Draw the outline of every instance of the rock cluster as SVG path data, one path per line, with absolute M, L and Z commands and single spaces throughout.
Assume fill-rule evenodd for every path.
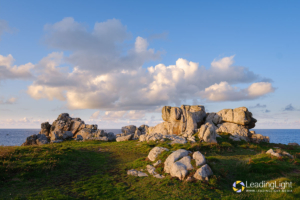
M 269 137 L 260 135 L 262 134 L 257 134 L 253 131 L 249 131 L 249 129 L 254 128 L 257 121 L 256 119 L 252 117 L 252 113 L 248 111 L 247 107 L 241 107 L 233 109 L 224 109 L 216 113 L 209 113 L 206 119 L 206 124 L 201 126 L 200 130 L 199 131 L 199 138 L 203 138 L 204 142 L 206 139 L 202 135 L 209 135 L 208 131 L 213 135 L 214 129 L 217 134 L 222 133 L 228 133 L 232 136 L 230 138 L 235 141 L 239 141 L 244 140 L 244 141 L 257 143 L 264 142 L 269 142 Z M 210 130 L 206 131 L 208 133 L 203 134 L 202 128 L 204 129 L 202 126 L 208 126 Z
M 121 128 L 122 133 L 116 135 L 116 141 L 118 142 L 132 140 L 137 140 L 139 139 L 141 135 L 145 135 L 148 130 L 149 126 L 145 125 L 141 125 L 141 126 L 137 128 L 137 127 L 133 125 L 129 125 L 129 126 L 122 127 L 122 130 Z
M 191 106 L 183 105 L 180 107 L 176 107 L 164 106 L 162 109 L 162 116 L 163 122 L 153 127 L 149 127 L 148 131 L 145 135 L 140 137 L 140 141 L 160 140 L 164 139 L 170 135 L 177 135 L 182 137 L 191 142 L 195 142 L 195 133 L 197 133 L 200 140 L 211 143 L 217 143 L 216 137 L 217 139 L 219 133 L 227 133 L 231 135 L 231 139 L 238 141 L 244 140 L 248 142 L 260 143 L 261 142 L 269 142 L 269 137 L 257 134 L 253 131 L 249 131 L 249 129 L 254 128 L 257 121 L 248 110 L 246 107 L 241 107 L 233 109 L 224 109 L 216 113 L 206 113 L 204 105 L 197 105 Z
M 205 157 L 199 151 L 193 152 L 188 151 L 184 149 L 178 149 L 169 155 L 164 162 L 164 172 L 171 175 L 172 177 L 176 177 L 181 180 L 190 181 L 194 179 L 201 180 L 208 180 L 209 176 L 214 175 L 211 169 L 206 163 Z M 155 167 L 162 163 L 161 159 L 156 161 L 156 160 L 161 153 L 165 151 L 170 151 L 166 148 L 162 147 L 155 147 L 148 153 L 148 158 L 150 161 L 155 162 L 153 165 L 147 165 L 146 167 L 149 174 L 157 178 L 164 178 L 164 176 L 157 173 Z M 138 176 L 139 171 L 132 169 L 127 172 L 128 175 Z M 195 166 L 192 165 L 192 160 L 195 160 Z M 196 171 L 193 175 L 191 171 L 195 169 Z
M 74 139 L 79 141 L 84 140 L 91 140 L 112 141 L 116 139 L 115 134 L 111 132 L 107 133 L 105 131 L 97 129 L 97 125 L 92 125 L 86 124 L 79 118 L 74 118 L 70 117 L 68 113 L 61 113 L 58 117 L 51 125 L 48 121 L 41 124 L 41 131 L 37 134 L 28 137 L 22 146 L 33 145 L 40 145 L 50 143 L 58 143 L 62 142 L 66 140 Z
M 253 131 L 249 131 L 249 129 L 254 128 L 257 120 L 252 117 L 252 113 L 245 107 L 241 107 L 233 109 L 224 109 L 216 113 L 206 113 L 204 105 L 183 105 L 180 107 L 176 107 L 164 106 L 162 109 L 162 119 L 165 121 L 152 127 L 146 125 L 142 125 L 138 128 L 133 125 L 122 127 L 122 134 L 107 133 L 98 129 L 97 125 L 90 125 L 86 124 L 79 118 L 71 118 L 68 113 L 61 113 L 58 117 L 52 124 L 52 125 L 47 122 L 41 124 L 41 130 L 39 134 L 28 137 L 26 141 L 23 145 L 40 144 L 45 144 L 49 142 L 57 143 L 66 140 L 74 138 L 79 141 L 88 139 L 91 140 L 112 141 L 116 140 L 118 142 L 131 140 L 148 141 L 160 141 L 171 140 L 171 144 L 179 143 L 184 145 L 187 141 L 196 142 L 195 136 L 198 136 L 201 141 L 212 143 L 217 143 L 216 137 L 219 137 L 218 133 L 227 133 L 231 135 L 230 138 L 235 141 L 239 141 L 244 140 L 248 142 L 258 143 L 263 142 L 269 142 L 269 137 L 257 134 Z
M 270 154 L 272 156 L 280 158 L 284 156 L 285 156 L 289 157 L 293 159 L 294 157 L 292 155 L 285 151 L 283 151 L 280 149 L 279 149 L 276 151 L 272 150 L 274 149 L 269 149 L 266 153 L 266 154 Z

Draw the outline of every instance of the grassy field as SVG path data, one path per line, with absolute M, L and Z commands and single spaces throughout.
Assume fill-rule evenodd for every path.
M 40 146 L 14 147 L 0 147 L 0 199 L 220 199 L 300 199 L 300 148 L 277 144 L 254 144 L 243 142 L 231 142 L 225 134 L 222 139 L 218 138 L 218 144 L 213 145 L 202 143 L 179 145 L 168 145 L 169 141 L 163 142 L 141 143 L 136 141 L 118 142 L 84 141 L 86 142 L 68 141 L 63 143 Z M 147 158 L 148 153 L 154 146 L 162 146 L 172 150 L 181 149 L 181 148 L 193 151 L 199 151 L 204 154 L 214 173 L 208 182 L 189 182 L 181 181 L 166 174 L 166 179 L 157 179 L 151 176 L 147 177 L 140 177 L 128 176 L 126 172 L 130 169 L 145 169 L 147 164 L 151 163 Z M 244 191 L 239 195 L 232 190 L 232 183 L 238 180 L 250 182 L 273 181 L 288 181 L 293 183 L 291 192 L 248 192 Z M 271 157 L 263 152 L 274 147 L 279 147 L 293 155 L 296 159 Z M 163 164 L 157 166 L 156 171 L 163 174 Z M 165 152 L 160 157 L 165 158 L 171 152 Z

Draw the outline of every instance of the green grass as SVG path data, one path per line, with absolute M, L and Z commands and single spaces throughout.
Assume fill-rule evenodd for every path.
M 85 141 L 87 142 L 68 141 L 63 143 L 40 146 L 14 147 L 0 147 L 0 199 L 220 199 L 293 199 L 300 198 L 300 148 L 276 144 L 254 144 L 243 142 L 234 142 L 228 139 L 229 135 L 223 134 L 222 138 L 218 138 L 218 144 L 210 144 L 202 143 L 169 145 L 169 141 L 163 142 L 148 142 L 141 143 L 136 141 L 118 142 Z M 147 164 L 154 163 L 147 159 L 148 152 L 155 146 L 167 147 L 170 151 L 162 152 L 158 159 L 163 160 L 176 149 L 186 149 L 192 151 L 199 151 L 205 155 L 207 162 L 212 169 L 214 173 L 208 182 L 197 181 L 188 183 L 171 177 L 163 171 L 163 163 L 156 167 L 157 172 L 167 177 L 163 179 L 157 179 L 151 176 L 147 177 L 140 177 L 128 176 L 126 172 L 130 169 L 145 170 Z M 232 183 L 237 180 L 255 182 L 281 180 L 293 181 L 293 193 L 245 193 L 237 194 L 232 191 Z M 293 155 L 296 159 L 286 158 L 279 159 L 263 153 L 274 147 L 279 147 Z M 190 175 L 196 171 L 192 170 Z

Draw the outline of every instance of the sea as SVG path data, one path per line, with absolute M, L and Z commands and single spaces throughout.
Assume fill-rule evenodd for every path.
M 286 144 L 294 142 L 300 144 L 300 129 L 251 129 L 253 130 L 257 133 L 265 136 L 269 136 L 271 144 L 272 143 L 277 143 Z M 34 134 L 38 134 L 40 130 L 41 129 L 0 129 L 0 145 L 3 146 L 19 146 L 23 143 L 24 143 L 27 137 Z M 117 134 L 121 133 L 121 129 L 103 129 L 107 132 L 113 132 L 113 133 Z

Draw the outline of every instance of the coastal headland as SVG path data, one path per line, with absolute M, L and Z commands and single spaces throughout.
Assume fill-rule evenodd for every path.
M 145 125 L 138 126 L 133 125 L 122 127 L 122 133 L 117 135 L 100 129 L 95 124 L 89 125 L 79 118 L 72 118 L 66 113 L 62 113 L 52 124 L 48 122 L 42 123 L 40 133 L 28 137 L 22 146 L 0 147 L 1 176 L 0 183 L 0 199 L 7 199 L 211 199 L 215 198 L 230 199 L 255 199 L 275 198 L 294 199 L 300 197 L 300 147 L 296 142 L 288 145 L 270 143 L 270 138 L 251 130 L 257 121 L 247 108 L 224 109 L 216 113 L 207 113 L 202 105 L 183 105 L 179 107 L 163 106 L 162 111 L 163 122 L 152 127 Z

